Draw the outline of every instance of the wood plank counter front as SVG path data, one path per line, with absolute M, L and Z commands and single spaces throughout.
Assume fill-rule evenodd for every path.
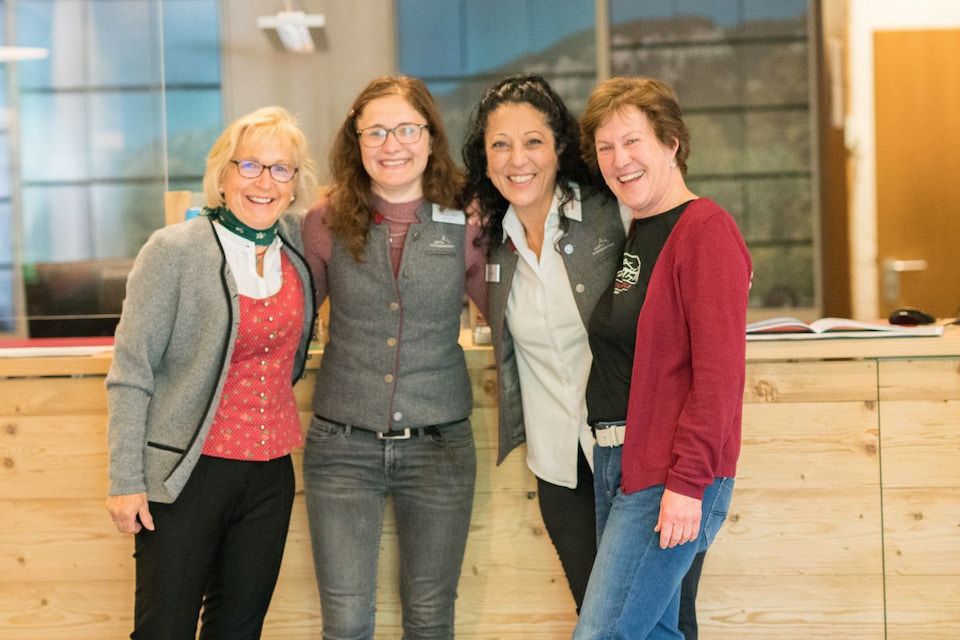
M 948 327 L 945 337 L 749 343 L 743 448 L 731 514 L 707 558 L 698 604 L 702 639 L 959 638 L 960 634 L 960 344 L 960 327 Z M 133 593 L 132 538 L 115 532 L 103 506 L 107 483 L 105 376 L 110 356 L 0 358 L 0 640 L 107 639 L 126 637 L 131 628 Z M 473 419 L 478 451 L 478 476 L 474 513 L 457 603 L 457 635 L 461 638 L 569 639 L 576 618 L 562 571 L 538 513 L 535 480 L 525 467 L 523 451 L 513 452 L 501 468 L 495 468 L 496 388 L 489 348 L 466 350 L 476 398 Z M 282 573 L 263 635 L 269 639 L 316 638 L 320 635 L 319 603 L 312 568 L 300 477 Z M 377 638 L 400 638 L 394 529 L 389 521 L 383 536 Z M 306 424 L 313 375 L 296 386 Z

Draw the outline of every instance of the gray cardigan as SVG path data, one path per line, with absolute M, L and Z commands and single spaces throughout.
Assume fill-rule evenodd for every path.
M 193 470 L 218 407 L 239 325 L 239 293 L 211 220 L 203 217 L 157 230 L 140 251 L 128 278 L 122 315 L 116 331 L 112 366 L 106 379 L 109 414 L 108 437 L 110 452 L 110 496 L 146 492 L 149 500 L 168 503 L 175 501 Z M 315 316 L 312 280 L 305 260 L 300 231 L 302 215 L 284 214 L 279 222 L 284 251 L 299 274 L 305 292 L 303 329 L 295 363 L 293 382 L 301 376 Z
M 586 327 L 595 306 L 604 290 L 611 285 L 620 263 L 624 240 L 624 231 L 616 198 L 602 194 L 585 195 L 581 203 L 582 221 L 570 219 L 567 234 L 559 244 L 565 248 L 568 244 L 572 248 L 561 253 L 582 321 Z M 497 464 L 501 463 L 511 451 L 525 441 L 525 433 L 519 376 L 514 345 L 506 321 L 506 308 L 518 257 L 507 241 L 491 249 L 488 264 L 499 264 L 500 280 L 489 284 L 489 318 L 498 376 L 499 400 L 499 443 Z M 544 250 L 555 250 L 553 246 L 544 245 Z

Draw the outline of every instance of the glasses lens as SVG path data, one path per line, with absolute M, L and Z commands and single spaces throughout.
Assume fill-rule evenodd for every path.
M 384 144 L 385 141 L 389 132 L 385 128 L 380 127 L 376 128 L 371 128 L 363 130 L 360 134 L 361 141 L 365 146 L 372 147 L 378 147 Z
M 261 174 L 263 167 L 260 163 L 249 160 L 242 160 L 236 162 L 240 176 L 247 178 L 256 178 Z
M 398 141 L 404 144 L 409 144 L 417 142 L 420 138 L 421 134 L 421 128 L 417 125 L 408 123 L 397 126 L 394 131 L 396 137 Z
M 270 167 L 270 171 L 272 178 L 278 182 L 287 182 L 293 179 L 296 172 L 296 168 L 281 164 L 275 164 Z

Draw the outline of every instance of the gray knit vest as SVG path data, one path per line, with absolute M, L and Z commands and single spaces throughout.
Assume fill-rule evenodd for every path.
M 409 226 L 397 279 L 391 273 L 387 224 L 371 224 L 363 261 L 358 263 L 335 236 L 327 269 L 327 283 L 330 302 L 329 341 L 324 350 L 313 398 L 314 413 L 329 419 L 373 431 L 421 427 L 457 421 L 469 417 L 473 402 L 463 352 L 458 342 L 464 295 L 465 253 L 465 225 L 433 220 L 433 206 L 427 201 L 415 212 L 421 223 Z

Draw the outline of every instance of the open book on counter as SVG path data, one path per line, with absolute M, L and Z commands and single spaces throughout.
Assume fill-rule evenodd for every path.
M 843 338 L 914 337 L 942 336 L 945 328 L 941 325 L 928 325 L 916 326 L 894 325 L 887 322 L 871 322 L 840 318 L 824 318 L 808 323 L 792 317 L 777 317 L 748 324 L 746 330 L 748 340 L 787 340 Z

